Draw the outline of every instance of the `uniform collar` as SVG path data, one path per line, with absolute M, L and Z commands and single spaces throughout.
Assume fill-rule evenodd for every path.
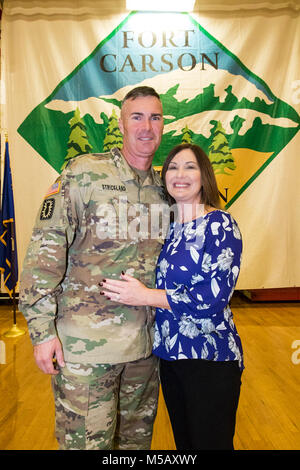
M 112 158 L 119 173 L 120 179 L 124 182 L 132 180 L 136 181 L 137 177 L 136 173 L 132 169 L 122 154 L 119 148 L 115 147 L 110 150 Z M 151 166 L 149 175 L 144 180 L 143 186 L 148 185 L 152 185 L 161 186 L 162 184 L 161 179 L 158 173 L 154 170 L 152 166 Z

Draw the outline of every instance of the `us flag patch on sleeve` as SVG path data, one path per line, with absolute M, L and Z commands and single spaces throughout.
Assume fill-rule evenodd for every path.
M 48 190 L 44 198 L 48 198 L 48 197 L 53 195 L 59 193 L 61 184 L 61 181 L 58 181 L 51 185 L 51 186 Z

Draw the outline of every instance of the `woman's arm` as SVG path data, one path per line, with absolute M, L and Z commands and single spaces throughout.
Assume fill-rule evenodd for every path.
M 152 289 L 148 288 L 140 281 L 129 275 L 121 273 L 121 281 L 117 280 L 107 279 L 103 280 L 100 284 L 101 290 L 100 294 L 106 296 L 112 301 L 134 306 L 149 306 L 167 309 L 170 309 L 165 290 L 161 289 Z

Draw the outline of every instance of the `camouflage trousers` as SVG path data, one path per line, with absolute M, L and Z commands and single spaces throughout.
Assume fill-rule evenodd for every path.
M 52 378 L 56 412 L 56 436 L 61 450 L 108 450 L 115 449 L 138 450 L 148 450 L 151 446 L 152 433 L 154 420 L 156 416 L 159 386 L 158 377 L 158 362 L 156 356 L 150 356 L 149 358 L 123 364 L 111 365 L 107 364 L 95 365 L 85 365 L 68 363 L 61 369 L 60 373 Z

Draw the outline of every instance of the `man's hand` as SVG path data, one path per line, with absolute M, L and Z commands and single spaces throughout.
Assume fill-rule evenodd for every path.
M 58 338 L 53 339 L 48 341 L 44 343 L 34 346 L 34 355 L 36 362 L 38 366 L 44 373 L 49 374 L 56 375 L 59 371 L 54 368 L 53 358 L 56 358 L 58 365 L 62 367 L 65 365 L 64 360 L 62 348 L 61 344 Z

